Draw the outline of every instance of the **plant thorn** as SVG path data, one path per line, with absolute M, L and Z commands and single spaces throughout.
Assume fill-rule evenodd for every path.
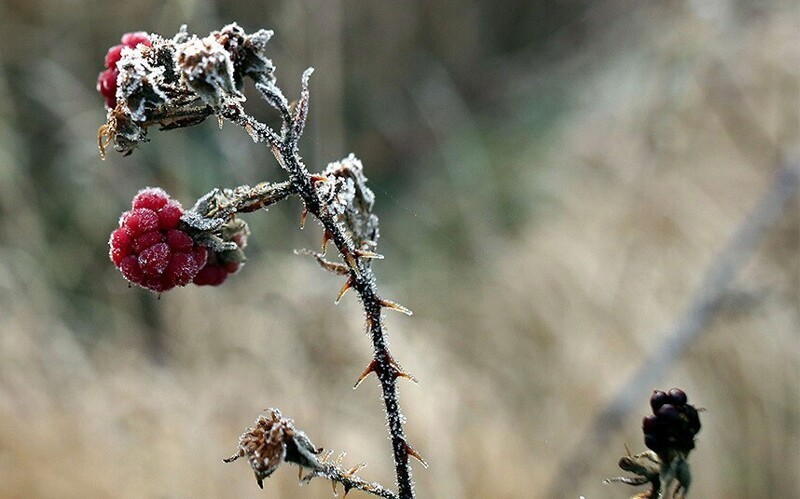
M 339 305 L 338 304 L 347 291 L 353 286 L 353 282 L 352 277 L 348 277 L 348 278 L 343 286 L 339 292 L 335 301 L 335 304 Z
M 369 374 L 374 372 L 377 374 L 376 367 L 377 369 L 377 360 L 373 359 L 359 377 L 353 387 L 355 390 L 363 381 Z
M 417 451 L 413 449 L 410 445 L 411 444 L 406 443 L 405 445 L 407 453 L 411 456 L 415 458 L 423 467 L 427 469 L 428 468 L 428 464 Z
M 308 212 L 308 208 L 304 205 L 300 218 L 300 230 L 304 229 L 309 211 Z
M 382 307 L 391 309 L 409 316 L 413 315 L 413 312 L 409 309 L 395 302 L 389 301 L 391 300 L 380 299 L 379 303 Z
M 332 238 L 332 234 L 327 230 L 325 230 L 323 234 L 323 236 L 321 246 L 321 253 L 324 257 L 327 251 L 327 246 L 329 242 Z
M 361 258 L 372 259 L 384 259 L 384 256 L 381 254 L 367 250 L 362 250 L 358 249 L 354 251 L 356 255 Z

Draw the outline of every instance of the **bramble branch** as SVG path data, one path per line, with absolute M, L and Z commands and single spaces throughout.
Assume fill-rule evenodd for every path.
M 125 35 L 120 46 L 113 47 L 106 58 L 106 69 L 100 76 L 97 87 L 107 100 L 107 122 L 97 133 L 102 155 L 110 144 L 126 156 L 147 139 L 148 127 L 157 125 L 163 130 L 193 126 L 213 115 L 242 127 L 256 143 L 266 142 L 279 165 L 288 174 L 288 181 L 227 189 L 213 189 L 186 211 L 159 189 L 146 189 L 134 198 L 132 209 L 120 219 L 120 228 L 111 236 L 112 259 L 129 281 L 158 293 L 191 283 L 218 285 L 242 266 L 249 228 L 237 215 L 255 211 L 295 195 L 302 200 L 301 227 L 310 212 L 323 228 L 321 252 L 300 251 L 312 255 L 323 268 L 346 279 L 336 301 L 349 289 L 356 291 L 366 315 L 366 330 L 372 341 L 373 357 L 355 385 L 373 372 L 380 382 L 392 446 L 398 491 L 396 497 L 407 499 L 415 497 L 409 456 L 428 466 L 406 440 L 397 390 L 397 378 L 413 379 L 390 354 L 383 318 L 384 308 L 412 315 L 408 309 L 380 296 L 371 266 L 372 259 L 383 258 L 375 252 L 379 235 L 377 216 L 372 213 L 374 194 L 367 186 L 361 162 L 352 155 L 333 163 L 319 174 L 310 174 L 298 150 L 308 115 L 310 67 L 302 74 L 300 99 L 291 105 L 276 84 L 273 63 L 266 57 L 265 48 L 273 32 L 262 30 L 249 35 L 234 23 L 203 38 L 188 34 L 184 26 L 172 39 L 141 33 Z M 300 465 L 313 469 L 307 479 L 319 476 L 384 497 L 395 497 L 394 493 L 323 460 L 319 461 L 309 447 Z M 279 132 L 255 119 L 244 110 L 244 78 L 250 78 L 263 99 L 279 113 L 282 124 Z M 260 483 L 264 477 L 262 452 L 241 445 L 239 456 L 248 455 Z M 326 253 L 328 242 L 336 248 L 340 261 L 327 260 Z M 287 434 L 302 434 L 284 424 Z M 271 418 L 282 419 L 276 410 Z

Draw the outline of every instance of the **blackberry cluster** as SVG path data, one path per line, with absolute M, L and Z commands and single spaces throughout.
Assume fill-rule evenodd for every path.
M 151 42 L 148 34 L 144 32 L 134 32 L 123 35 L 121 39 L 121 44 L 113 46 L 109 49 L 105 57 L 105 66 L 107 69 L 101 72 L 98 77 L 97 89 L 106 99 L 106 106 L 109 108 L 114 108 L 116 104 L 116 100 L 117 78 L 119 74 L 117 67 L 123 48 L 127 47 L 134 48 L 140 44 L 151 46 Z
M 112 233 L 109 243 L 111 260 L 120 270 L 125 278 L 132 283 L 159 293 L 179 286 L 184 286 L 193 281 L 208 260 L 208 252 L 206 248 L 195 243 L 191 236 L 180 227 L 180 221 L 183 211 L 181 205 L 160 188 L 145 188 L 134 197 L 131 210 L 126 212 L 120 217 L 119 228 Z
M 644 416 L 643 423 L 644 440 L 646 446 L 661 456 L 666 456 L 673 450 L 686 454 L 692 450 L 695 445 L 694 438 L 701 428 L 698 412 L 695 407 L 687 403 L 687 397 L 684 391 L 674 387 L 666 393 L 655 389 L 650 399 L 650 404 L 654 415 Z

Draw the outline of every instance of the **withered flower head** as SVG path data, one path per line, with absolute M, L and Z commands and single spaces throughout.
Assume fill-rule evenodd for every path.
M 282 417 L 279 410 L 270 408 L 265 415 L 259 416 L 254 427 L 248 429 L 240 436 L 237 452 L 223 461 L 231 462 L 241 457 L 246 457 L 254 471 L 258 485 L 263 489 L 263 480 L 271 475 L 283 461 L 310 468 L 317 469 L 322 466 L 316 455 L 322 450 L 317 449 L 304 432 L 295 428 L 292 419 Z
M 213 35 L 203 38 L 192 38 L 177 47 L 176 63 L 181 75 L 181 82 L 195 93 L 208 105 L 215 109 L 219 109 L 228 98 L 243 100 L 243 96 L 238 92 L 234 79 L 234 67 L 231 55 L 216 39 Z
M 328 182 L 322 183 L 317 187 L 321 196 L 332 201 L 329 207 L 339 222 L 343 223 L 358 249 L 371 250 L 376 246 L 379 236 L 377 216 L 372 212 L 375 200 L 374 194 L 367 184 L 367 179 L 363 172 L 362 162 L 352 154 L 342 160 L 329 163 L 323 174 L 328 178 Z
M 115 149 L 127 155 L 146 139 L 147 128 L 156 124 L 162 129 L 180 128 L 196 125 L 226 106 L 239 105 L 245 98 L 242 92 L 244 76 L 265 83 L 274 82 L 274 67 L 270 59 L 266 57 L 266 46 L 273 32 L 264 29 L 248 35 L 235 22 L 204 37 L 189 34 L 184 26 L 171 40 L 155 34 L 148 35 L 147 42 L 121 47 L 108 59 L 114 62 L 113 70 L 108 67 L 99 77 L 98 89 L 107 101 L 107 122 L 98 132 L 99 145 L 103 155 L 107 146 L 113 143 Z

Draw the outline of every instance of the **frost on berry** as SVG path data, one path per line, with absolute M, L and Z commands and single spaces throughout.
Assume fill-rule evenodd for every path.
M 106 104 L 108 108 L 114 108 L 116 104 L 117 79 L 119 75 L 118 64 L 122 56 L 122 52 L 125 47 L 134 48 L 141 44 L 148 47 L 152 45 L 148 34 L 143 32 L 138 32 L 134 33 L 128 33 L 122 36 L 120 44 L 110 47 L 105 57 L 104 64 L 107 69 L 100 73 L 98 80 L 97 89 L 106 99 Z
M 171 260 L 172 256 L 169 246 L 164 243 L 159 243 L 145 249 L 139 253 L 138 260 L 140 267 L 144 273 L 153 276 L 161 275 Z
M 124 218 L 122 226 L 131 237 L 136 238 L 145 233 L 158 229 L 159 225 L 159 221 L 157 213 L 151 209 L 143 208 L 137 208 L 125 213 L 122 218 Z
M 165 276 L 167 279 L 173 282 L 178 286 L 184 286 L 193 280 L 191 279 L 198 274 L 199 262 L 195 259 L 191 253 L 177 252 L 171 259 L 166 269 Z
M 131 210 L 120 216 L 120 226 L 112 234 L 109 241 L 111 259 L 128 281 L 156 292 L 161 292 L 190 283 L 207 263 L 207 250 L 201 246 L 197 245 L 190 235 L 179 228 L 180 218 L 183 212 L 179 203 L 170 199 L 167 193 L 160 189 L 150 188 L 141 191 L 134 197 Z
M 163 230 L 173 229 L 177 228 L 184 213 L 180 205 L 176 201 L 171 201 L 166 204 L 158 211 L 159 227 Z
M 116 69 L 116 66 L 121 57 L 121 52 L 124 46 L 122 45 L 116 45 L 109 48 L 109 49 L 105 57 L 104 64 L 107 69 Z
M 135 239 L 134 246 L 135 250 L 140 253 L 146 249 L 160 243 L 164 240 L 164 236 L 159 230 L 154 230 L 143 234 Z
M 145 32 L 131 32 L 123 35 L 121 39 L 122 45 L 130 47 L 135 47 L 140 44 L 143 44 L 149 46 L 151 45 L 149 35 Z
M 148 188 L 140 191 L 134 198 L 132 204 L 133 208 L 147 208 L 154 211 L 158 210 L 166 204 L 169 200 L 168 194 L 163 190 L 159 188 Z

